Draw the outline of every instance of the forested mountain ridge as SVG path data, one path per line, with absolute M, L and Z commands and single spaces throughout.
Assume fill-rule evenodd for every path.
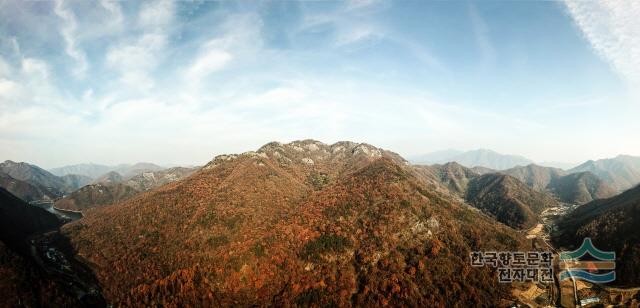
M 488 269 L 471 268 L 467 254 L 473 249 L 514 249 L 524 244 L 520 234 L 473 210 L 449 194 L 439 193 L 436 186 L 423 181 L 405 161 L 396 154 L 364 144 L 345 142 L 328 145 L 310 140 L 286 144 L 270 143 L 255 152 L 219 156 L 198 172 L 183 180 L 171 183 L 113 206 L 90 211 L 85 218 L 62 228 L 81 256 L 91 262 L 109 300 L 116 304 L 141 303 L 145 304 L 242 305 L 434 305 L 497 303 L 500 297 L 510 297 L 508 287 L 499 283 Z

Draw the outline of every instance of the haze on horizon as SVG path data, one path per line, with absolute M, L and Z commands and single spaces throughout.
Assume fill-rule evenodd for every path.
M 146 161 L 162 164 L 203 164 L 218 154 L 254 150 L 268 142 L 311 138 L 327 143 L 345 140 L 364 142 L 400 153 L 404 157 L 452 148 L 463 150 L 486 148 L 507 154 L 518 154 L 537 161 L 576 162 L 625 154 L 640 156 L 640 120 L 640 55 L 632 52 L 640 49 L 640 2 L 394 2 L 381 0 L 320 2 L 267 1 L 258 3 L 221 1 L 157 1 L 140 3 L 132 1 L 8 1 L 0 2 L 0 160 L 26 161 L 48 168 L 87 162 L 113 164 Z

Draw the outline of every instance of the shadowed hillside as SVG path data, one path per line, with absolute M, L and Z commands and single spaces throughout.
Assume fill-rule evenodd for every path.
M 62 178 L 58 177 L 39 167 L 22 162 L 15 162 L 8 160 L 0 164 L 0 172 L 8 175 L 17 180 L 23 181 L 46 190 L 48 196 L 52 198 L 58 197 L 69 191 L 71 189 Z
M 32 234 L 55 229 L 61 225 L 61 221 L 54 215 L 38 207 L 29 205 L 3 188 L 0 188 L 0 239 L 11 248 L 22 252 L 26 252 L 26 238 Z
M 616 270 L 617 278 L 614 284 L 627 285 L 638 285 L 640 281 L 640 233 L 637 228 L 640 224 L 640 185 L 612 198 L 594 201 L 579 207 L 562 219 L 558 224 L 560 232 L 554 236 L 554 240 L 557 244 L 570 248 L 574 248 L 581 243 L 585 237 L 591 237 L 595 246 L 602 250 L 616 251 Z
M 0 186 L 21 199 L 28 202 L 36 200 L 49 199 L 53 197 L 50 191 L 45 188 L 38 185 L 34 185 L 24 181 L 18 180 L 0 171 Z
M 29 250 L 27 244 L 27 237 L 33 234 L 58 228 L 61 223 L 54 215 L 40 208 L 29 205 L 0 187 L 0 295 L 0 307 L 69 307 L 78 306 L 77 302 L 66 293 L 63 286 L 56 282 L 43 272 L 29 257 Z

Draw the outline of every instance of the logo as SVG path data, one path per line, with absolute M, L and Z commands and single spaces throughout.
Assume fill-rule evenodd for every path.
M 470 255 L 471 266 L 476 267 L 492 267 L 497 269 L 498 277 L 498 281 L 502 283 L 521 282 L 532 282 L 553 283 L 553 253 L 550 251 L 526 251 L 500 251 L 502 252 L 490 251 L 483 252 L 479 251 L 472 251 Z
M 560 253 L 559 258 L 561 271 L 559 275 L 560 280 L 573 279 L 578 279 L 594 283 L 606 283 L 614 281 L 616 277 L 615 270 L 615 252 L 603 251 L 596 248 L 593 244 L 590 238 L 585 238 L 581 246 L 577 249 L 573 251 Z M 593 260 L 588 260 L 584 258 L 588 253 Z

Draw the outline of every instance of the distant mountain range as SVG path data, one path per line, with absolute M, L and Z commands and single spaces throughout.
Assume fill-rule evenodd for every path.
M 191 168 L 176 167 L 158 171 L 146 171 L 126 179 L 116 172 L 112 171 L 104 175 L 89 185 L 83 187 L 62 198 L 55 203 L 56 208 L 74 210 L 84 210 L 92 208 L 121 202 L 138 194 L 184 178 L 198 170 L 198 168 Z
M 639 183 L 640 183 L 640 157 L 624 155 L 620 155 L 614 158 L 595 160 L 590 160 L 568 171 L 571 173 L 589 171 L 602 179 L 618 191 L 623 191 L 633 187 Z
M 580 165 L 560 163 L 540 163 L 535 165 L 542 167 L 552 168 L 557 175 L 561 173 L 565 175 L 582 172 L 589 172 L 605 182 L 609 186 L 619 193 L 640 183 L 640 157 L 625 155 L 620 155 L 614 158 L 595 160 L 590 160 Z M 471 151 L 463 152 L 455 150 L 449 150 L 434 152 L 429 154 L 413 157 L 410 161 L 415 164 L 424 164 L 428 165 L 437 164 L 443 164 L 449 162 L 456 162 L 466 167 L 487 168 L 493 170 L 504 171 L 518 167 L 526 167 L 534 163 L 531 160 L 521 156 L 513 155 L 505 155 L 489 150 L 480 149 Z M 539 183 L 529 183 L 532 188 L 541 189 L 541 187 L 536 187 Z M 588 198 L 581 198 L 582 202 L 589 202 Z M 481 173 L 488 173 L 490 170 L 481 171 L 475 170 Z M 515 173 L 510 175 L 518 177 Z M 550 183 L 546 182 L 545 187 Z M 548 177 L 549 175 L 541 175 Z
M 134 164 L 122 164 L 114 166 L 109 166 L 91 163 L 87 164 L 79 164 L 66 166 L 50 169 L 50 172 L 58 176 L 62 176 L 70 174 L 83 175 L 93 179 L 96 179 L 101 176 L 110 172 L 116 172 L 125 177 L 133 176 L 143 172 L 152 171 L 157 171 L 166 169 L 162 167 L 151 163 L 141 162 Z
M 442 184 L 453 193 L 462 198 L 471 205 L 494 217 L 498 221 L 517 229 L 523 229 L 531 227 L 537 224 L 539 215 L 544 209 L 558 204 L 551 195 L 544 191 L 537 191 L 511 176 L 484 169 L 482 174 L 471 168 L 465 167 L 455 162 L 451 162 L 441 165 L 424 166 L 420 165 L 415 167 L 420 174 Z
M 415 164 L 440 164 L 450 162 L 456 162 L 464 166 L 471 167 L 483 167 L 498 170 L 502 170 L 514 167 L 527 165 L 533 163 L 531 160 L 521 156 L 515 155 L 509 155 L 501 154 L 491 150 L 483 149 L 480 149 L 464 152 L 453 150 L 448 150 L 436 152 L 412 158 L 410 161 Z
M 0 164 L 0 172 L 1 172 L 17 180 L 23 181 L 35 186 L 39 186 L 47 190 L 47 191 L 55 196 L 59 196 L 73 189 L 67 185 L 64 180 L 37 166 L 22 162 L 16 162 L 8 160 Z
M 7 161 L 1 164 L 0 179 L 0 186 L 8 189 L 11 193 L 20 197 L 21 199 L 29 201 L 45 199 L 52 199 L 74 190 L 91 182 L 91 178 L 84 176 L 72 174 L 66 175 L 61 177 L 57 177 L 36 166 L 25 163 L 16 163 Z
M 186 168 L 178 167 L 166 169 L 151 163 L 139 163 L 131 165 L 120 165 L 112 167 L 93 164 L 82 164 L 53 169 L 60 177 L 37 166 L 22 162 L 15 162 L 8 160 L 0 164 L 0 186 L 27 202 L 39 200 L 55 200 L 69 194 L 64 202 L 60 203 L 62 208 L 75 209 L 107 204 L 122 200 L 123 196 L 129 197 L 139 192 L 148 190 L 182 178 L 194 172 L 197 168 Z M 117 193 L 100 195 L 100 191 L 117 191 Z M 99 175 L 96 179 L 81 174 Z M 91 183 L 103 185 L 101 186 L 84 186 Z M 117 185 L 127 185 L 128 189 L 124 190 Z M 81 187 L 85 188 L 73 195 Z M 79 172 L 83 174 L 67 173 L 69 172 Z M 97 172 L 107 171 L 101 174 Z M 110 185 L 116 186 L 104 188 Z
M 581 204 L 589 202 L 596 199 L 600 199 L 610 197 L 616 194 L 616 190 L 609 186 L 607 183 L 590 172 L 584 172 L 570 173 L 561 169 L 546 167 L 531 164 L 523 167 L 517 167 L 505 170 L 500 172 L 514 177 L 535 190 L 540 191 L 546 191 L 551 193 L 558 197 L 560 201 L 575 204 Z
M 12 194 L 17 196 L 21 199 L 28 202 L 34 201 L 36 200 L 51 199 L 55 198 L 55 195 L 45 188 L 39 185 L 34 185 L 24 181 L 18 180 L 12 177 L 5 173 L 0 172 L 0 187 L 4 188 Z
M 86 176 L 94 179 L 115 169 L 116 167 L 97 164 L 89 163 L 87 164 L 78 164 L 49 169 L 51 173 L 58 176 L 62 176 L 70 174 L 74 174 Z

